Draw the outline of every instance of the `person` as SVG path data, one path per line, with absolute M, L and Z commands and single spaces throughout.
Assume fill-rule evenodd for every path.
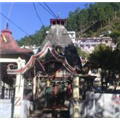
M 103 68 L 101 71 L 101 81 L 102 93 L 104 90 L 104 81 L 106 73 L 106 72 Z
M 68 81 L 67 90 L 67 98 L 70 99 L 72 95 L 72 91 L 70 90 L 72 90 L 71 85 L 70 81 L 69 83 Z
M 115 75 L 114 84 L 114 90 L 116 90 L 116 89 L 119 84 L 119 75 L 117 74 Z
M 54 88 L 54 104 L 56 107 L 57 103 L 57 95 L 58 91 L 57 87 L 57 83 L 55 81 Z
M 61 105 L 64 106 L 65 99 L 66 91 L 66 86 L 64 81 L 62 82 L 61 91 Z
M 50 81 L 48 79 L 47 83 L 46 92 L 46 97 L 47 107 L 50 107 L 50 96 L 51 98 L 50 91 Z

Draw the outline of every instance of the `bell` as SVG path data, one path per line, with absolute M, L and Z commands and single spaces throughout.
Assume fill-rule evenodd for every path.
M 30 81 L 28 85 L 30 86 L 31 85 Z

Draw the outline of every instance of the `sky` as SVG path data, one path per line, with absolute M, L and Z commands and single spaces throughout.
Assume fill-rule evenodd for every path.
M 34 34 L 36 32 L 40 29 L 42 25 L 36 14 L 34 7 L 32 2 L 3 2 L 1 3 L 0 4 L 0 12 L 6 16 L 12 21 L 25 31 L 27 33 L 30 35 Z M 51 9 L 55 14 L 56 15 L 58 16 L 58 12 L 60 14 L 60 18 L 67 18 L 69 14 L 70 11 L 75 11 L 78 7 L 82 9 L 86 6 L 83 6 L 87 3 L 89 4 L 90 2 L 46 2 L 46 3 Z M 55 17 L 50 14 L 43 8 L 38 4 L 38 2 L 33 3 L 35 4 L 37 11 L 43 23 L 43 25 L 48 26 L 50 25 L 50 19 Z M 12 32 L 12 34 L 15 40 L 18 40 L 28 35 L 24 33 L 24 32 L 19 29 L 9 21 L 8 20 L 9 28 Z M 0 31 L 4 29 L 5 29 L 6 21 L 7 21 L 0 13 Z M 44 3 L 42 1 L 41 4 L 46 7 Z

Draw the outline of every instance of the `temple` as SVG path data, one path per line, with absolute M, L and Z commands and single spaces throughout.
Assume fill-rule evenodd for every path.
M 80 98 L 79 93 L 79 82 L 80 78 L 79 75 L 82 71 L 82 66 L 81 61 L 73 44 L 68 32 L 65 27 L 66 21 L 66 19 L 51 19 L 50 21 L 51 25 L 50 29 L 43 42 L 40 47 L 40 51 L 36 54 L 32 55 L 28 60 L 28 58 L 31 53 L 31 51 L 22 49 L 19 48 L 17 44 L 13 39 L 11 35 L 13 33 L 9 31 L 7 27 L 6 26 L 6 30 L 2 31 L 2 35 L 0 40 L 2 45 L 1 49 L 2 55 L 3 57 L 4 53 L 8 58 L 9 54 L 12 58 L 19 57 L 16 61 L 18 61 L 16 63 L 12 63 L 12 65 L 7 65 L 7 74 L 13 78 L 16 80 L 14 81 L 12 85 L 14 86 L 15 91 L 14 98 L 14 102 L 17 104 L 14 104 L 14 108 L 13 117 L 21 117 L 20 111 L 18 111 L 22 108 L 21 103 L 26 100 L 29 101 L 33 102 L 34 108 L 34 109 L 38 109 L 42 111 L 41 117 L 45 117 L 43 115 L 48 112 L 51 117 L 57 117 L 59 111 L 60 117 L 66 117 L 70 116 L 70 104 L 73 104 L 73 111 L 78 108 L 78 112 L 74 113 L 72 117 L 79 117 L 79 111 L 78 104 L 74 103 L 78 102 Z M 16 103 L 18 100 L 20 104 Z M 54 113 L 55 110 L 57 113 Z
M 5 30 L 2 30 L 0 38 L 0 65 L 1 73 L 0 71 L 1 82 L 1 86 L 2 92 L 1 97 L 2 99 L 6 98 L 10 98 L 11 96 L 11 91 L 14 92 L 13 90 L 14 90 L 13 86 L 15 81 L 13 77 L 12 76 L 7 74 L 7 68 L 12 66 L 14 68 L 17 68 L 17 62 L 16 64 L 15 59 L 18 59 L 19 56 L 20 58 L 25 60 L 25 62 L 27 62 L 32 54 L 33 54 L 31 50 L 23 49 L 19 48 L 18 44 L 16 42 L 12 36 L 12 32 L 9 30 L 8 25 L 7 23 Z M 14 67 L 13 66 L 14 63 Z

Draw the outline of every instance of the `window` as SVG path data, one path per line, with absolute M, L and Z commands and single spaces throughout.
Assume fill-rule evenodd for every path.
M 62 19 L 61 24 L 64 25 L 64 21 Z
M 55 21 L 53 21 L 53 25 L 55 25 Z
M 105 43 L 108 43 L 108 40 L 105 40 Z
M 57 24 L 61 25 L 60 24 L 60 20 L 57 20 Z

